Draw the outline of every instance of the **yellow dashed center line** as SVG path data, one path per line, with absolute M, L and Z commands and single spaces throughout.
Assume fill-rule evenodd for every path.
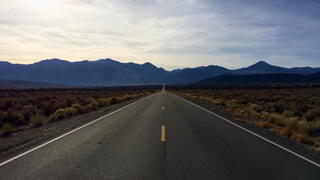
M 165 142 L 166 140 L 166 127 L 167 126 L 163 125 L 161 127 L 161 136 L 160 140 L 161 142 Z

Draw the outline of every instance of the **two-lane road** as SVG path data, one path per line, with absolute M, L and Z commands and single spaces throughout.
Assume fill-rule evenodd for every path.
M 161 179 L 183 180 L 190 179 L 306 179 L 320 179 L 320 168 L 313 164 L 233 125 L 174 95 L 162 92 L 144 98 L 129 106 L 98 120 L 93 123 L 44 145 L 37 149 L 7 163 L 2 163 L 0 167 L 0 180 L 19 179 L 128 179 L 137 180 L 148 179 L 152 180 Z

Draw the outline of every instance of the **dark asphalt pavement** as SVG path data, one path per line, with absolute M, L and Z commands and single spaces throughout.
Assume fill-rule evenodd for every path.
M 80 179 L 147 180 L 168 179 L 172 180 L 241 179 L 247 180 L 254 179 L 299 179 L 303 180 L 310 179 L 320 180 L 320 168 L 233 125 L 193 105 L 174 95 L 162 92 L 147 97 L 130 106 L 123 109 L 40 148 L 0 167 L 0 180 L 31 179 L 52 179 L 56 180 L 69 179 Z M 161 128 L 164 124 L 167 131 L 161 135 Z M 166 141 L 160 141 L 163 135 Z

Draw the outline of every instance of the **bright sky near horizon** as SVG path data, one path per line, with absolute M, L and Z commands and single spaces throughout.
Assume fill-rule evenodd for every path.
M 236 68 L 250 65 L 260 60 L 266 61 L 272 64 L 288 67 L 297 66 L 307 66 L 320 67 L 320 1 L 313 0 L 159 0 L 0 0 L 0 60 L 9 62 L 27 64 L 44 59 L 57 58 L 73 61 L 89 59 L 93 60 L 105 58 L 110 58 L 124 62 L 130 62 L 143 63 L 147 61 L 168 69 L 214 64 L 232 68 Z

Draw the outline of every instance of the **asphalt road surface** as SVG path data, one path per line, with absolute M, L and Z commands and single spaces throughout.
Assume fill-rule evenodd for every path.
M 0 180 L 23 179 L 48 179 L 61 180 L 84 179 L 141 180 L 145 179 L 149 180 L 166 179 L 178 180 L 235 179 L 242 179 L 246 180 L 255 179 L 301 179 L 305 180 L 314 179 L 320 180 L 320 169 L 317 165 L 274 145 L 238 127 L 233 125 L 174 95 L 162 91 L 162 92 L 144 98 L 129 106 L 95 121 L 76 130 L 21 155 L 15 159 L 0 164 Z

